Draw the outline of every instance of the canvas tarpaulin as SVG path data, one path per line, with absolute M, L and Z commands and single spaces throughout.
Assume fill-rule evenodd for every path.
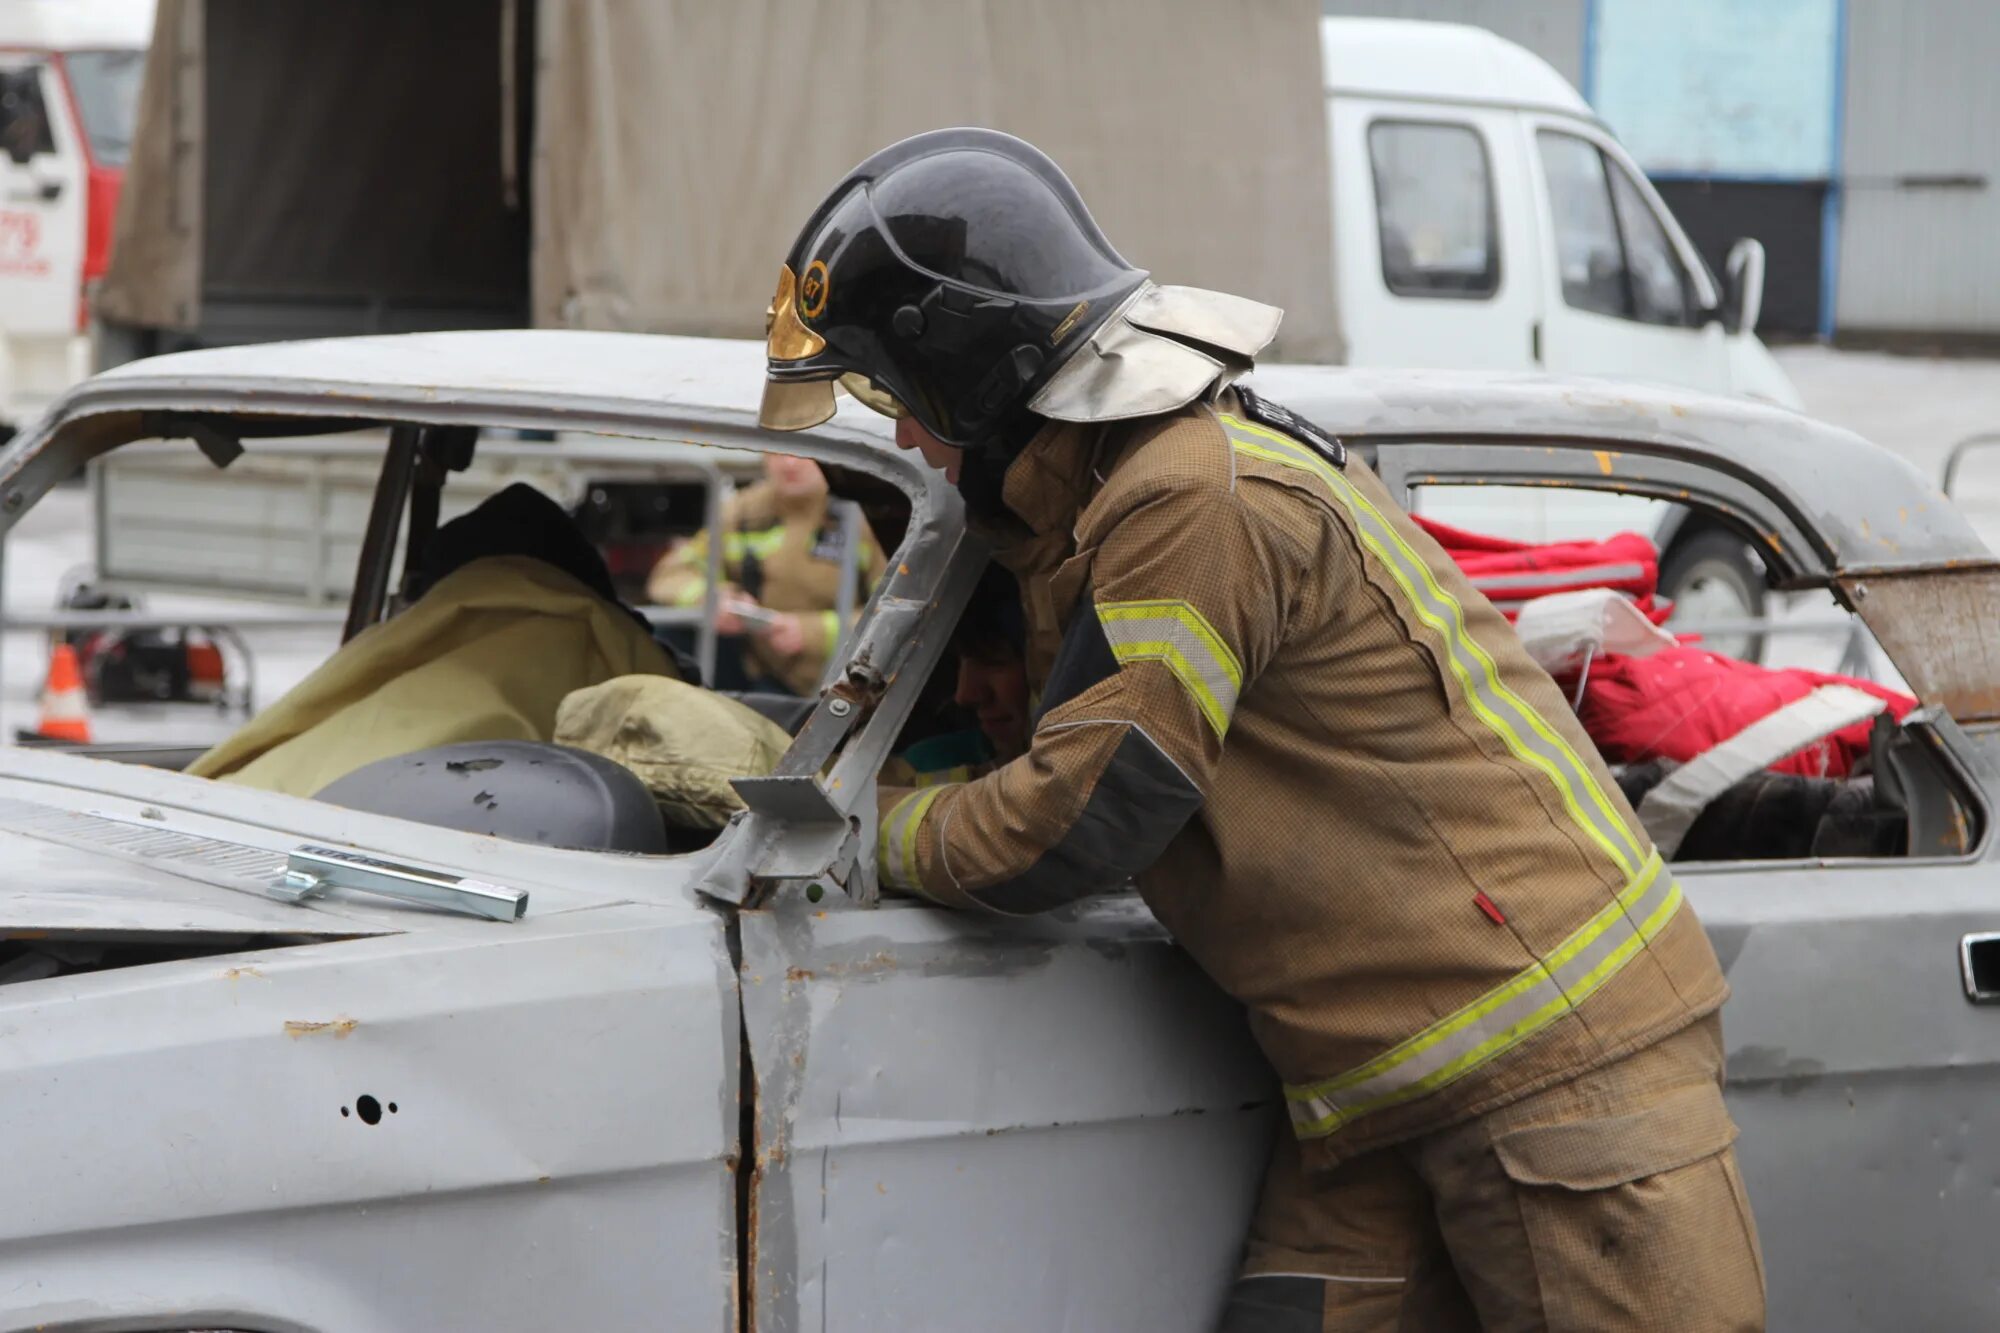
M 135 133 L 118 207 L 112 263 L 95 296 L 98 313 L 128 324 L 186 329 L 199 317 L 199 268 L 202 96 L 202 0 L 159 0 L 143 83 Z
M 1039 144 L 1072 176 L 1115 246 L 1161 281 L 1229 290 L 1288 310 L 1274 353 L 1288 359 L 1338 359 L 1331 270 L 1328 171 L 1316 0 L 737 0 L 728 5 L 696 0 L 571 0 L 542 6 L 532 306 L 537 324 L 758 337 L 781 262 L 806 214 L 849 168 L 879 147 L 916 132 L 954 124 L 990 125 Z
M 1274 357 L 1336 360 L 1325 123 L 1315 0 L 685 0 L 356 0 L 333 9 L 229 0 L 163 0 L 103 312 L 123 322 L 187 329 L 203 322 L 202 301 L 356 303 L 462 319 L 532 287 L 531 321 L 543 325 L 759 337 L 780 262 L 808 212 L 851 165 L 901 136 L 952 124 L 991 125 L 1037 142 L 1073 176 L 1114 245 L 1161 281 L 1227 290 L 1287 309 Z M 527 261 L 508 239 L 521 222 L 501 160 L 524 126 L 533 125 Z M 514 51 L 533 79 L 502 74 Z
M 99 311 L 125 322 L 187 329 L 207 320 L 219 302 L 288 304 L 338 311 L 328 331 L 525 322 L 529 223 L 521 200 L 509 196 L 503 152 L 522 107 L 507 96 L 527 81 L 502 78 L 503 28 L 520 10 L 499 0 L 349 0 L 338 6 L 275 6 L 259 0 L 162 0 L 110 273 L 100 297 Z

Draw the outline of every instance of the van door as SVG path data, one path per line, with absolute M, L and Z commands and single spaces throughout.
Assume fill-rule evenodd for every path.
M 83 244 L 84 155 L 62 86 L 49 62 L 37 54 L 0 51 L 0 335 L 7 339 L 76 334 Z
M 1536 367 L 1535 334 L 1543 294 L 1537 278 L 1533 191 L 1522 167 L 1519 134 L 1512 112 L 1472 107 L 1442 107 L 1338 97 L 1328 98 L 1336 284 L 1350 365 L 1525 370 Z
M 1705 269 L 1653 189 L 1611 138 L 1580 122 L 1527 116 L 1543 246 L 1546 366 L 1552 371 L 1648 380 L 1717 392 L 1730 391 L 1730 368 L 1724 331 L 1709 315 L 1718 302 Z

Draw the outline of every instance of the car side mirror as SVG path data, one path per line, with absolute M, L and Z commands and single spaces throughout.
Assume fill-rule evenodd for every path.
M 1737 240 L 1730 249 L 1725 261 L 1722 319 L 1727 334 L 1753 333 L 1761 313 L 1766 267 L 1766 251 L 1758 239 L 1745 237 Z

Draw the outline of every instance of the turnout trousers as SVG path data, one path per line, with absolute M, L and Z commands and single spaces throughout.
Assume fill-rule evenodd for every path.
M 1244 1266 L 1220 1325 L 1223 1333 L 1410 1333 L 1434 1330 L 1762 1330 L 1765 1313 L 1764 1273 L 1754 1223 L 1732 1149 L 1736 1131 L 1723 1104 L 1720 1023 L 1712 1016 L 1626 1058 L 1434 1133 L 1318 1168 L 1295 1138 L 1281 1131 L 1251 1230 Z

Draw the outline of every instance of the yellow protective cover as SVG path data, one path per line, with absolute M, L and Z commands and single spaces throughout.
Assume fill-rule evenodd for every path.
M 574 690 L 613 678 L 638 674 L 672 678 L 672 661 L 635 620 L 567 574 L 528 556 L 477 559 L 444 578 L 405 612 L 356 636 L 290 692 L 188 768 L 188 773 L 306 797 L 374 760 L 455 742 L 511 739 L 545 741 L 553 739 L 558 705 Z
M 617 679 L 577 691 L 563 701 L 556 719 L 555 742 L 603 755 L 631 769 L 648 785 L 669 824 L 686 828 L 719 830 L 743 803 L 728 781 L 733 777 L 768 775 L 790 742 L 790 736 L 775 723 L 737 701 L 678 679 L 642 675 Z

